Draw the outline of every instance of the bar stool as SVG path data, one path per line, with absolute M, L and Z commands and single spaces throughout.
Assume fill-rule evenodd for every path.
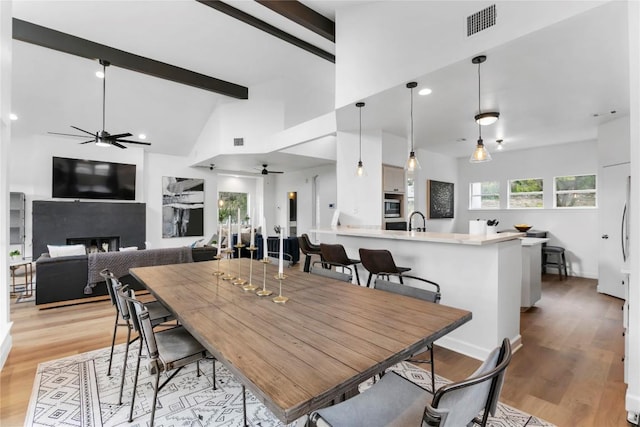
M 363 266 L 369 273 L 367 283 L 367 287 L 370 287 L 371 279 L 373 274 L 395 273 L 398 274 L 400 283 L 403 284 L 402 273 L 410 271 L 412 269 L 408 267 L 397 267 L 391 253 L 385 249 L 370 249 L 360 248 L 359 251 L 360 258 Z
M 568 277 L 565 253 L 565 249 L 563 247 L 553 246 L 542 246 L 542 265 L 543 273 L 546 273 L 546 268 L 549 267 L 557 268 L 560 279 L 562 279 L 562 269 L 564 269 L 564 273 L 565 277 Z
M 312 243 L 311 242 L 308 235 L 305 233 L 298 237 L 299 245 L 300 249 L 305 256 L 304 272 L 310 272 L 310 267 L 311 259 L 312 255 L 318 255 L 322 258 L 321 253 L 320 246 Z
M 356 279 L 357 284 L 360 285 L 360 280 L 359 278 L 357 266 L 361 261 L 357 259 L 351 259 L 348 257 L 344 247 L 340 244 L 327 244 L 321 243 L 320 245 L 322 258 L 330 264 L 339 265 L 350 267 L 352 266 L 355 271 Z

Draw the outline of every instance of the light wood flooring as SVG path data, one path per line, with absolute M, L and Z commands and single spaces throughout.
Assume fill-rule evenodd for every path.
M 515 353 L 508 371 L 500 401 L 561 426 L 601 427 L 627 425 L 624 401 L 626 386 L 623 382 L 623 349 L 621 300 L 596 293 L 596 280 L 577 278 L 559 281 L 556 275 L 544 275 L 543 280 L 543 296 L 536 306 L 521 314 L 521 330 L 524 347 Z M 13 348 L 0 375 L 0 426 L 6 427 L 23 425 L 38 363 L 109 346 L 115 312 L 108 301 L 38 311 L 33 302 L 16 304 L 12 298 L 11 309 Z M 479 365 L 478 361 L 441 348 L 436 348 L 436 373 L 452 380 L 464 379 Z M 123 342 L 125 334 L 121 330 L 117 342 Z

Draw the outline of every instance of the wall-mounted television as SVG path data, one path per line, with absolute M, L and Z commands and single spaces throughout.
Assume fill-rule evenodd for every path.
M 135 200 L 136 165 L 108 162 L 57 157 L 53 157 L 52 197 L 57 198 L 92 199 Z

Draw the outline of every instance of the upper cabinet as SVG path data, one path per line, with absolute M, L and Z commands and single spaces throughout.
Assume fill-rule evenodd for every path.
M 404 193 L 406 184 L 405 173 L 404 169 L 400 167 L 385 165 L 383 165 L 383 193 Z

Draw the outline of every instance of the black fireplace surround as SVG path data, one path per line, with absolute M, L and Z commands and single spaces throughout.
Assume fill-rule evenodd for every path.
M 32 212 L 33 237 L 32 242 L 34 260 L 42 254 L 48 252 L 47 245 L 67 245 L 69 241 L 83 240 L 94 236 L 119 237 L 118 245 L 122 247 L 137 246 L 141 249 L 145 247 L 146 233 L 146 204 L 142 203 L 55 201 L 33 201 Z M 109 248 L 110 252 L 119 248 Z

